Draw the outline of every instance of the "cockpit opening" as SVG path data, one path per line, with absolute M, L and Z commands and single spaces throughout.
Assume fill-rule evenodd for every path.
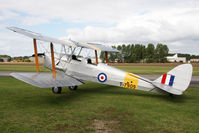
M 72 59 L 78 61 L 82 61 L 78 59 L 76 55 L 72 55 Z
M 88 58 L 87 61 L 88 64 L 92 64 L 92 62 L 90 58 Z

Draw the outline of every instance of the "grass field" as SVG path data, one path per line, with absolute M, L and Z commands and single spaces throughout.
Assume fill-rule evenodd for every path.
M 175 132 L 179 133 L 186 132 L 193 132 L 197 133 L 199 130 L 199 109 L 198 105 L 199 101 L 199 93 L 198 88 L 190 88 L 181 96 L 170 97 L 167 95 L 163 95 L 147 92 L 137 91 L 111 86 L 93 83 L 89 82 L 84 85 L 80 86 L 78 90 L 72 92 L 68 90 L 68 88 L 64 87 L 61 95 L 57 95 L 53 94 L 50 88 L 43 89 L 32 86 L 10 77 L 0 77 L 0 132 L 49 132 L 56 133 L 65 132 L 85 133 L 92 132 L 102 133 L 107 132 L 121 133 L 146 132 L 158 132 L 162 133 L 169 132 Z M 170 70 L 175 67 L 159 66 L 113 66 L 115 67 L 130 72 L 138 74 L 161 74 Z M 32 65 L 0 65 L 0 71 L 35 71 L 35 67 Z M 199 67 L 194 67 L 193 75 L 199 75 Z M 47 72 L 48 70 L 42 66 L 40 66 L 40 71 Z
M 152 93 L 139 91 L 135 91 L 122 88 L 99 84 L 91 83 L 90 82 L 84 85 L 80 86 L 78 90 L 72 92 L 65 88 L 63 89 L 63 93 L 60 95 L 53 94 L 50 88 L 45 89 L 37 88 L 10 77 L 0 77 L 0 132 L 16 132 L 20 133 L 25 132 L 69 132 L 67 133 L 76 132 L 96 132 L 135 133 L 151 132 L 158 133 L 173 132 L 177 133 L 188 132 L 197 133 L 199 130 L 199 109 L 198 105 L 199 101 L 199 92 L 197 88 L 190 88 L 181 96 L 170 97 L 167 95 L 163 95 Z
M 31 72 L 36 71 L 36 69 L 34 65 L 0 65 L 0 71 L 22 71 Z M 43 72 L 47 72 L 50 71 L 43 66 L 39 66 L 40 71 Z
M 125 71 L 137 74 L 162 74 L 167 72 L 173 68 L 175 67 L 163 66 L 113 66 L 115 67 Z M 36 71 L 35 66 L 33 65 L 0 65 L 0 71 Z M 198 75 L 199 77 L 199 67 L 194 67 L 193 71 L 193 75 Z M 41 72 L 45 72 L 50 71 L 43 66 L 40 66 L 40 70 Z

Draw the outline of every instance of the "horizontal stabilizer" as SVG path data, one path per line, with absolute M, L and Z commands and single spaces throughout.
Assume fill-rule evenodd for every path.
M 151 83 L 158 88 L 159 88 L 169 93 L 171 93 L 175 95 L 182 95 L 182 91 L 180 91 L 171 87 L 172 86 L 168 86 L 160 83 L 155 82 Z
M 72 86 L 81 85 L 84 83 L 80 81 L 64 74 L 65 73 L 57 72 L 57 75 L 55 79 L 53 78 L 52 73 L 48 72 L 22 72 L 20 73 L 11 73 L 10 75 L 20 80 L 37 87 L 44 88 L 57 87 L 68 86 Z

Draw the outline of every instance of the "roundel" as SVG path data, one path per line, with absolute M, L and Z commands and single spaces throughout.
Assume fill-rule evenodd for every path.
M 107 75 L 104 73 L 100 73 L 98 76 L 98 81 L 101 82 L 105 82 L 107 79 Z

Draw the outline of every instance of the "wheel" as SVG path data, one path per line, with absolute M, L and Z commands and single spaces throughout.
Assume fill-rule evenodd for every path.
M 68 86 L 69 90 L 73 91 L 76 90 L 77 90 L 78 86 L 69 86 L 69 88 Z
M 63 87 L 52 87 L 52 90 L 54 94 L 61 94 L 62 88 Z

